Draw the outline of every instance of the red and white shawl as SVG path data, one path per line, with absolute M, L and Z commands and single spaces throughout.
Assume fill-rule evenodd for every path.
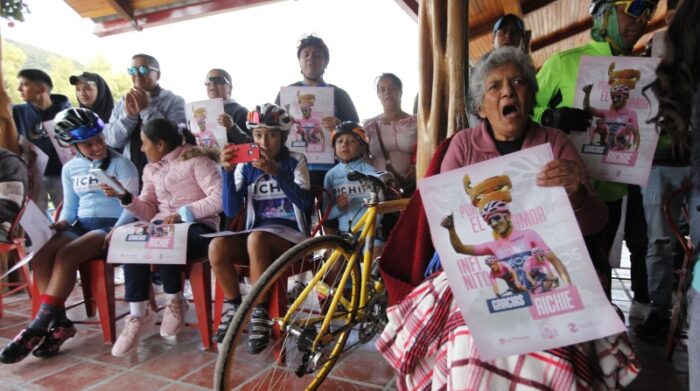
M 377 342 L 377 347 L 398 374 L 397 386 L 401 390 L 580 390 L 619 389 L 629 384 L 638 375 L 638 368 L 632 347 L 625 333 L 584 343 L 484 362 L 479 359 L 469 328 L 465 325 L 461 314 L 454 301 L 444 271 L 417 286 L 401 303 L 389 308 L 387 312 L 389 322 Z

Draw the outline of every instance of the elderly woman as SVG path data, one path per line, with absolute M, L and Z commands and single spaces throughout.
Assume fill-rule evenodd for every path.
M 415 188 L 415 155 L 417 139 L 417 124 L 415 115 L 411 115 L 403 111 L 401 106 L 402 90 L 402 82 L 394 73 L 384 73 L 377 78 L 376 86 L 377 94 L 383 108 L 383 113 L 373 118 L 366 120 L 364 125 L 370 141 L 369 147 L 373 166 L 378 170 L 386 170 L 392 172 L 400 182 L 400 186 L 406 191 L 412 192 Z
M 240 144 L 250 142 L 251 138 L 249 134 L 245 132 L 246 128 L 246 121 L 248 110 L 237 102 L 231 97 L 232 87 L 232 80 L 230 75 L 226 70 L 215 68 L 208 71 L 205 81 L 205 85 L 209 99 L 223 98 L 224 104 L 224 114 L 221 114 L 217 119 L 218 124 L 225 127 L 227 131 L 227 140 L 229 143 Z
M 571 346 L 485 362 L 480 360 L 470 333 L 454 301 L 444 272 L 436 273 L 408 294 L 408 289 L 417 283 L 433 251 L 418 192 L 393 233 L 382 256 L 381 267 L 391 301 L 404 300 L 388 310 L 389 322 L 376 345 L 399 374 L 397 383 L 400 389 L 500 389 L 515 386 L 562 390 L 582 388 L 619 388 L 632 381 L 637 372 L 632 351 L 622 335 Z M 555 160 L 544 166 L 536 178 L 539 186 L 564 186 L 582 231 L 586 235 L 600 230 L 606 222 L 608 211 L 589 186 L 589 177 L 576 151 L 565 134 L 555 129 L 543 128 L 530 120 L 537 88 L 534 67 L 529 57 L 516 48 L 504 47 L 487 54 L 476 66 L 470 79 L 472 111 L 484 120 L 478 127 L 461 131 L 438 148 L 428 171 L 428 175 L 469 165 L 544 143 L 551 143 Z M 417 244 L 408 249 L 404 240 L 410 236 Z M 406 261 L 411 262 L 414 269 L 407 271 Z M 599 359 L 591 362 L 596 353 Z

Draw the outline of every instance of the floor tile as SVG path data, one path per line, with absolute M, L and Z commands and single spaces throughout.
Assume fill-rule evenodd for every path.
M 169 354 L 162 355 L 136 367 L 134 369 L 140 372 L 162 376 L 171 379 L 179 379 L 189 373 L 194 369 L 205 365 L 215 360 L 216 356 L 209 352 L 199 351 L 194 343 L 191 344 L 174 350 Z
M 331 375 L 335 378 L 344 378 L 363 382 L 379 386 L 383 386 L 394 377 L 394 371 L 384 359 L 379 352 L 357 351 L 343 358 L 332 370 Z
M 40 390 L 61 391 L 72 391 L 82 389 L 102 381 L 106 378 L 116 375 L 119 371 L 99 365 L 88 363 L 83 363 L 67 368 L 52 375 L 47 376 L 31 383 L 32 388 Z
M 5 382 L 11 382 L 15 384 L 20 384 L 33 381 L 54 372 L 62 370 L 68 367 L 74 366 L 80 362 L 78 359 L 65 355 L 59 354 L 58 356 L 48 359 L 40 359 L 30 355 L 19 363 L 7 365 L 0 365 L 0 378 Z
M 110 379 L 102 384 L 91 389 L 91 391 L 103 391 L 126 390 L 157 390 L 169 384 L 166 380 L 161 380 L 135 373 L 127 372 Z

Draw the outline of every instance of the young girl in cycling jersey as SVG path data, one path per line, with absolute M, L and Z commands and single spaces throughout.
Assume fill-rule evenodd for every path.
M 284 110 L 273 104 L 266 104 L 249 113 L 247 125 L 260 149 L 260 158 L 249 163 L 241 164 L 233 163 L 237 156 L 236 150 L 228 146 L 220 153 L 223 169 L 223 197 L 225 214 L 230 217 L 237 216 L 246 199 L 246 234 L 215 238 L 209 247 L 209 258 L 216 277 L 223 290 L 227 305 L 214 338 L 215 342 L 221 342 L 241 300 L 236 270 L 233 266 L 234 262 L 248 261 L 250 265 L 250 277 L 254 283 L 273 261 L 294 244 L 304 240 L 308 234 L 307 217 L 313 205 L 313 198 L 309 190 L 310 186 L 309 173 L 304 155 L 290 151 L 284 146 L 291 126 L 291 119 Z M 248 347 L 250 353 L 257 353 L 265 349 L 268 343 L 271 330 L 266 304 L 262 303 L 253 309 Z
M 58 139 L 75 147 L 79 154 L 63 166 L 62 175 L 64 203 L 58 221 L 51 226 L 57 233 L 32 258 L 33 275 L 39 291 L 44 293 L 41 298 L 41 306 L 34 320 L 24 329 L 0 353 L 0 362 L 13 363 L 20 361 L 31 352 L 38 357 L 50 357 L 57 353 L 61 344 L 77 333 L 74 325 L 66 316 L 64 303 L 76 283 L 76 270 L 81 263 L 102 256 L 104 238 L 124 212 L 117 199 L 108 198 L 100 188 L 97 178 L 88 171 L 92 168 L 100 168 L 121 182 L 128 191 L 136 191 L 138 187 L 138 174 L 132 162 L 107 147 L 102 133 L 104 125 L 101 119 L 89 109 L 71 108 L 56 114 L 54 128 Z

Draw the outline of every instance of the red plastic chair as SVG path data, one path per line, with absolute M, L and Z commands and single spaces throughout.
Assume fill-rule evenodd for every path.
M 28 199 L 26 196 L 23 202 L 22 207 L 12 224 L 9 230 L 9 242 L 5 243 L 0 243 L 0 254 L 8 254 L 11 260 L 18 262 L 26 256 L 25 239 L 20 228 L 19 223 L 28 203 Z M 3 315 L 3 297 L 7 297 L 25 289 L 30 297 L 34 297 L 33 287 L 30 270 L 28 265 L 24 265 L 18 270 L 20 274 L 22 281 L 16 282 L 0 282 L 0 319 Z M 6 292 L 1 292 L 6 288 L 11 288 Z
M 684 256 L 681 268 L 674 271 L 678 278 L 678 284 L 672 295 L 672 312 L 671 319 L 665 345 L 665 353 L 668 360 L 672 359 L 673 354 L 676 344 L 684 342 L 682 335 L 684 321 L 685 317 L 686 293 L 686 279 L 693 266 L 693 242 L 682 234 L 676 220 L 676 216 L 671 216 L 671 204 L 674 198 L 678 196 L 685 195 L 692 190 L 687 186 L 675 190 L 668 195 L 664 201 L 664 207 L 663 212 L 666 220 L 683 249 Z M 690 222 L 687 204 L 682 209 L 682 213 L 686 221 Z

